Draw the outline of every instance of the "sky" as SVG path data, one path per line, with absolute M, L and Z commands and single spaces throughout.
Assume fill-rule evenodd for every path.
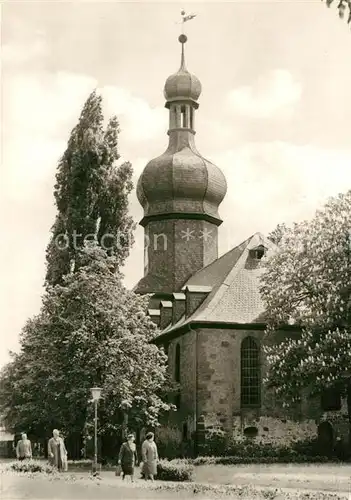
M 120 146 L 121 160 L 132 161 L 135 182 L 149 160 L 163 153 L 167 146 L 168 113 L 164 107 L 163 86 L 167 77 L 177 71 L 180 63 L 180 9 L 196 13 L 197 17 L 186 25 L 186 61 L 188 69 L 200 79 L 203 89 L 196 118 L 196 144 L 201 153 L 220 167 L 227 178 L 228 192 L 220 208 L 223 223 L 220 229 L 220 255 L 257 231 L 267 234 L 280 222 L 289 224 L 311 217 L 327 198 L 349 190 L 351 183 L 351 150 L 349 124 L 351 113 L 351 64 L 347 58 L 351 48 L 351 32 L 345 21 L 339 20 L 336 8 L 329 9 L 319 0 L 302 1 L 296 0 L 212 2 L 111 2 L 53 1 L 37 2 L 12 0 L 1 5 L 1 145 L 0 226 L 3 243 L 0 248 L 1 283 L 0 310 L 0 366 L 9 361 L 8 350 L 17 350 L 20 331 L 28 318 L 39 313 L 45 272 L 45 251 L 56 212 L 53 196 L 56 167 L 86 99 L 95 87 L 103 97 L 105 118 L 117 114 L 121 125 Z M 133 287 L 143 274 L 143 229 L 139 226 L 134 247 L 124 269 L 126 286 Z M 130 198 L 130 210 L 137 222 L 143 217 L 134 191 Z

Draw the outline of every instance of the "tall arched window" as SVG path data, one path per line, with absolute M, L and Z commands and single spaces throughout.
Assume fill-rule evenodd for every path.
M 247 337 L 242 341 L 241 348 L 241 407 L 257 407 L 261 405 L 261 385 L 260 362 L 260 351 L 259 346 L 255 339 L 251 337 Z
M 175 358 L 175 381 L 179 383 L 180 381 L 180 345 L 178 344 L 176 345 Z

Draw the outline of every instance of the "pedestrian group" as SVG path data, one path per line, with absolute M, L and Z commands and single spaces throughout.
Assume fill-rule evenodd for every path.
M 116 475 L 121 475 L 123 481 L 126 476 L 130 476 L 132 483 L 134 480 L 134 468 L 139 465 L 134 433 L 130 433 L 120 449 L 118 457 L 118 465 L 116 471 Z M 157 447 L 154 438 L 154 434 L 148 431 L 142 444 L 141 451 L 142 465 L 141 472 L 143 479 L 153 481 L 157 473 L 157 464 L 159 459 Z M 63 439 L 57 429 L 54 429 L 51 437 L 48 442 L 48 455 L 49 463 L 59 471 L 68 471 L 68 459 L 67 450 Z M 32 458 L 32 451 L 31 442 L 27 437 L 27 433 L 22 433 L 21 438 L 18 442 L 16 448 L 16 453 L 17 459 L 21 461 Z

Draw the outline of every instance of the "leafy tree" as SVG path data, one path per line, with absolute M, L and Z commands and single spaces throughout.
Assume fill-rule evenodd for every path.
M 134 294 L 122 285 L 121 276 L 116 269 L 116 256 L 109 256 L 99 247 L 90 245 L 76 253 L 77 271 L 64 277 L 62 285 L 48 288 L 43 298 L 43 304 L 40 314 L 27 322 L 21 336 L 21 350 L 3 372 L 0 387 L 0 411 L 11 428 L 17 431 L 25 429 L 39 436 L 47 435 L 56 427 L 68 433 L 82 434 L 87 429 L 86 422 L 93 421 L 89 403 L 90 387 L 97 385 L 103 387 L 103 399 L 99 408 L 100 435 L 116 433 L 122 428 L 124 415 L 129 416 L 129 426 L 157 424 L 161 412 L 170 410 L 171 406 L 162 400 L 161 391 L 167 381 L 166 368 L 167 357 L 162 350 L 150 342 L 157 333 L 157 327 L 146 314 L 148 298 Z
M 270 233 L 269 233 L 268 237 L 271 241 L 277 245 L 279 245 L 284 235 L 288 229 L 284 222 L 283 224 L 278 224 L 274 230 Z
M 351 368 L 351 246 L 350 239 L 351 201 L 351 191 L 330 199 L 323 209 L 317 212 L 312 221 L 305 221 L 287 229 L 280 243 L 279 251 L 268 259 L 266 270 L 262 278 L 262 297 L 266 304 L 269 321 L 268 336 L 278 330 L 281 325 L 294 322 L 301 330 L 301 335 L 266 348 L 269 369 L 267 378 L 268 383 L 287 403 L 300 400 L 302 390 L 307 389 L 311 395 L 319 393 L 325 389 L 334 388 L 348 395 L 349 416 L 351 412 L 351 391 L 350 386 Z
M 130 247 L 133 242 L 132 231 L 135 226 L 132 219 L 128 214 L 128 196 L 132 189 L 132 168 L 130 162 L 125 162 L 118 166 L 116 164 L 120 157 L 118 150 L 119 125 L 116 117 L 111 118 L 105 130 L 103 126 L 102 98 L 94 91 L 89 97 L 84 106 L 78 123 L 71 132 L 67 148 L 58 165 L 54 194 L 58 213 L 52 229 L 52 237 L 47 249 L 47 267 L 46 284 L 51 285 L 62 283 L 63 276 L 76 268 L 76 251 L 83 247 L 86 240 L 97 240 L 110 254 L 116 256 L 116 266 L 121 266 L 128 255 Z
M 339 12 L 339 17 L 343 19 L 347 13 L 348 17 L 347 22 L 349 25 L 351 22 L 351 0 L 338 0 L 338 3 L 337 8 Z M 329 8 L 335 0 L 326 0 L 326 3 Z

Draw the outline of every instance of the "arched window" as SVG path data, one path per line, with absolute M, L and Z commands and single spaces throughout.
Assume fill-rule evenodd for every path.
M 260 349 L 255 339 L 251 337 L 247 337 L 242 341 L 241 348 L 241 407 L 259 407 L 261 404 L 261 386 L 260 363 Z
M 180 381 L 180 345 L 178 344 L 176 345 L 175 358 L 175 381 L 179 383 Z

